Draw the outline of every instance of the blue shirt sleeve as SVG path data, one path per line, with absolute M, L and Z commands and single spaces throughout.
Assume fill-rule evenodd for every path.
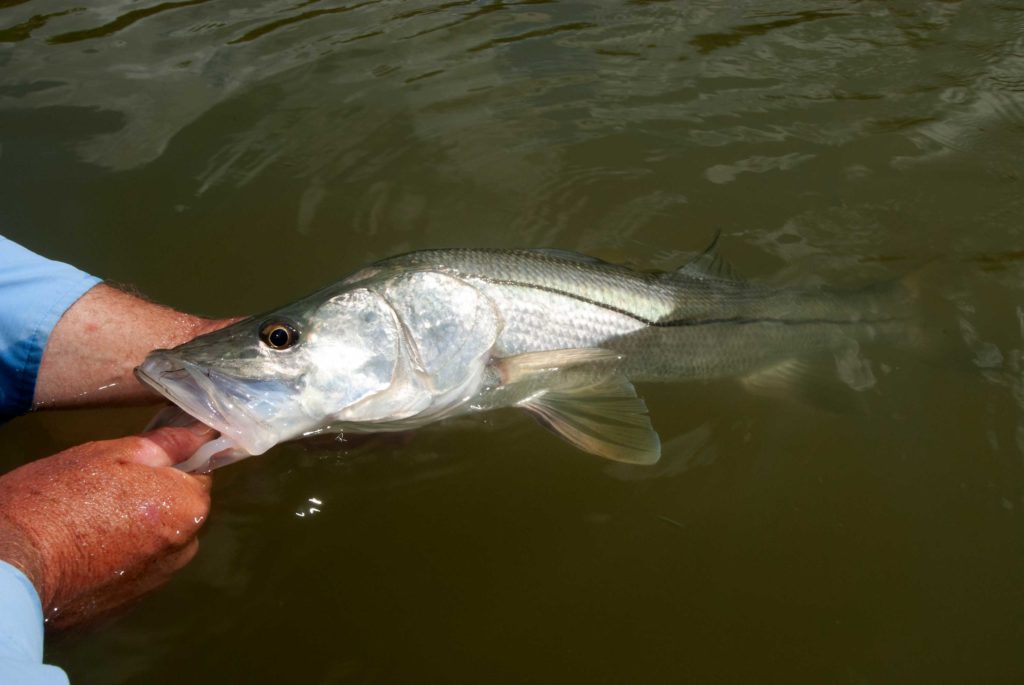
M 68 685 L 68 678 L 62 670 L 56 667 L 42 664 L 43 648 L 43 617 L 39 598 L 29 579 L 15 567 L 0 560 L 0 683 L 23 685 Z
M 43 258 L 0 235 L 0 422 L 27 411 L 31 408 L 39 366 L 48 337 L 62 315 L 73 303 L 101 280 L 69 265 Z

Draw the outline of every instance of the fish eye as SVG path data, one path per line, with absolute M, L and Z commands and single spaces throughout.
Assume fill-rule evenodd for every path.
M 263 324 L 260 329 L 259 336 L 262 343 L 275 350 L 283 350 L 294 346 L 298 341 L 299 337 L 299 333 L 291 324 L 277 321 L 270 321 Z

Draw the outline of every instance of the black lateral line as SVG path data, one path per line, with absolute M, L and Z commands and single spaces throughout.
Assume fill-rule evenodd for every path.
M 820 318 L 808 319 L 786 319 L 767 317 L 760 318 L 740 316 L 708 319 L 679 319 L 664 321 L 652 320 L 616 306 L 552 287 L 539 284 L 491 278 L 478 274 L 465 274 L 458 272 L 462 276 L 477 278 L 493 284 L 533 289 L 566 297 L 620 314 L 652 327 L 683 327 L 731 323 L 741 325 L 763 323 L 773 323 L 785 325 L 801 325 L 828 324 L 837 325 L 889 323 L 902 320 L 896 317 L 872 319 L 842 320 Z

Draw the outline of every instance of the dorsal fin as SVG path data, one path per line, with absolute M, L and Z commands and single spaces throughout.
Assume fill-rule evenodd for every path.
M 567 261 L 575 262 L 592 265 L 610 265 L 610 263 L 598 258 L 566 250 L 555 248 L 531 248 L 530 251 L 536 253 L 552 258 Z
M 744 281 L 742 277 L 738 276 L 732 266 L 719 254 L 717 249 L 721 234 L 721 230 L 717 230 L 709 246 L 701 253 L 676 270 L 668 274 L 669 276 L 676 275 L 681 275 L 693 278 L 703 279 L 712 278 L 721 280 Z

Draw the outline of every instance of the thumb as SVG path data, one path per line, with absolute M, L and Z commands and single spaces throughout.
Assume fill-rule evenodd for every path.
M 199 422 L 187 427 L 163 427 L 140 435 L 141 445 L 128 457 L 131 461 L 152 467 L 166 467 L 185 461 L 195 453 L 203 444 L 216 437 L 218 432 Z

